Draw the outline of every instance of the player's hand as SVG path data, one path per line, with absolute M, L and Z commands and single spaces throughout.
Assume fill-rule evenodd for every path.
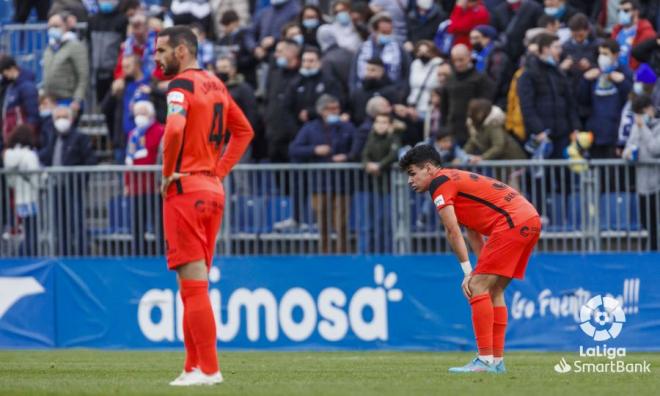
M 471 279 L 471 274 L 467 274 L 469 275 L 465 275 L 461 285 L 462 290 L 467 299 L 471 298 L 472 297 L 472 293 L 469 286 L 469 283 Z
M 324 157 L 330 154 L 331 150 L 331 147 L 328 145 L 319 145 L 314 148 L 314 152 L 317 156 L 322 157 Z
M 169 186 L 172 182 L 180 179 L 185 176 L 188 176 L 188 174 L 176 173 L 176 172 L 171 175 L 171 176 L 163 178 L 161 185 L 161 194 L 164 199 L 166 197 L 166 193 Z

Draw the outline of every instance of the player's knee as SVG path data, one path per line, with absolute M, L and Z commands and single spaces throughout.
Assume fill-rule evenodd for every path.
M 471 280 L 469 285 L 473 295 L 477 295 L 485 293 L 490 291 L 490 283 L 487 277 L 480 275 L 474 275 Z
M 180 279 L 189 280 L 208 280 L 208 274 L 206 265 L 205 260 L 198 260 L 193 262 L 182 265 L 176 268 L 176 271 Z

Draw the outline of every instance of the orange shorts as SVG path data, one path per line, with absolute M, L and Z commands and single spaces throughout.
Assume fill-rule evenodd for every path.
M 539 217 L 535 216 L 517 225 L 513 228 L 508 230 L 491 234 L 482 250 L 477 262 L 474 274 L 493 274 L 511 278 L 523 279 L 529 259 L 540 236 L 541 230 L 541 221 Z
M 168 268 L 173 269 L 181 265 L 204 259 L 209 270 L 210 268 L 215 247 L 217 235 L 220 229 L 223 215 L 224 203 L 224 194 L 216 191 L 205 191 L 201 190 L 179 194 L 169 194 L 165 200 L 163 208 L 166 255 Z

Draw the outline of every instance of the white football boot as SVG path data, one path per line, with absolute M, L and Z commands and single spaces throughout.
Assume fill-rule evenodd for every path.
M 192 371 L 187 373 L 183 373 L 176 379 L 169 384 L 175 386 L 186 386 L 209 385 L 214 385 L 222 383 L 223 379 L 222 375 L 219 371 L 214 374 L 209 375 L 205 374 L 199 369 L 195 369 Z

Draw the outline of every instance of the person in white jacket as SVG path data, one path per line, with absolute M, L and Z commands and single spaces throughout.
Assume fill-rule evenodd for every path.
M 7 178 L 7 184 L 14 192 L 15 213 L 22 223 L 25 238 L 19 250 L 20 256 L 34 256 L 37 252 L 37 241 L 38 235 L 37 224 L 39 189 L 39 174 L 35 172 L 40 168 L 39 160 L 33 146 L 34 134 L 30 126 L 24 124 L 16 127 L 9 137 L 7 148 L 3 153 L 4 167 L 10 172 Z
M 417 119 L 424 119 L 426 114 L 430 108 L 430 104 L 431 92 L 438 86 L 437 69 L 443 62 L 433 42 L 426 40 L 422 40 L 417 43 L 414 52 L 416 59 L 412 62 L 410 75 L 409 79 L 410 93 L 407 99 L 408 106 L 416 111 Z

